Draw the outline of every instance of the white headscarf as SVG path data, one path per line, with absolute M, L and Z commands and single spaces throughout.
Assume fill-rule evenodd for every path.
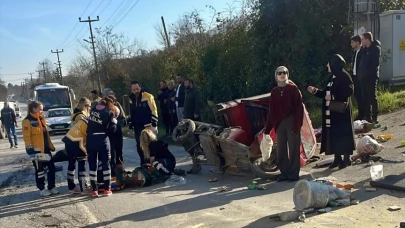
M 284 66 L 280 66 L 276 69 L 275 74 L 275 79 L 277 82 L 279 87 L 284 87 L 288 84 L 290 83 L 289 78 L 289 73 L 288 68 L 287 68 Z M 283 71 L 287 72 L 286 79 L 285 81 L 279 81 L 277 75 L 278 72 L 285 72 Z

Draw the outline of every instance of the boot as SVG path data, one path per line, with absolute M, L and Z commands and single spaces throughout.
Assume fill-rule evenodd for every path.
M 341 169 L 346 168 L 346 167 L 351 165 L 350 156 L 349 154 L 345 154 L 344 157 L 344 158 L 340 165 L 339 164 L 339 169 Z
M 341 165 L 342 161 L 342 159 L 340 155 L 336 155 L 335 153 L 334 157 L 334 161 L 329 167 L 329 169 L 333 169 Z

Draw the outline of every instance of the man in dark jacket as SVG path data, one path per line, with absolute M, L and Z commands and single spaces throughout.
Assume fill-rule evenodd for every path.
M 175 102 L 176 90 L 174 82 L 171 79 L 169 82 L 168 80 L 169 97 L 168 95 L 169 101 L 168 108 L 169 108 L 171 131 L 169 132 L 173 133 L 174 130 L 177 125 L 178 121 L 177 117 L 176 106 Z
M 354 93 L 357 103 L 358 110 L 358 114 L 355 120 L 363 120 L 364 116 L 364 104 L 362 92 L 361 87 L 360 79 L 358 75 L 361 58 L 363 51 L 363 49 L 361 45 L 361 39 L 360 35 L 356 35 L 356 36 L 351 37 L 351 46 L 353 50 L 352 61 L 352 75 L 352 79 L 354 83 Z
M 365 119 L 369 122 L 373 123 L 377 123 L 378 109 L 378 105 L 376 92 L 379 79 L 379 61 L 381 54 L 381 43 L 373 38 L 372 32 L 368 32 L 363 34 L 362 43 L 364 47 L 364 51 L 361 58 L 359 68 L 359 73 L 364 103 L 364 111 Z
M 159 105 L 162 117 L 163 122 L 165 126 L 166 131 L 166 135 L 168 135 L 172 132 L 170 131 L 171 125 L 169 109 L 169 100 L 170 92 L 167 86 L 167 84 L 165 80 L 162 80 L 160 83 L 160 87 L 158 93 L 158 95 Z
M 186 91 L 185 100 L 184 105 L 183 118 L 188 119 L 194 120 L 195 121 L 199 121 L 200 119 L 201 104 L 201 100 L 200 91 L 196 88 L 192 79 L 187 79 L 184 81 L 184 85 L 187 90 Z
M 92 100 L 91 105 L 92 107 L 96 105 L 100 102 L 101 98 L 100 96 L 100 92 L 96 90 L 92 90 L 91 93 L 90 91 Z
M 141 161 L 141 165 L 145 164 L 144 154 L 140 146 L 140 137 L 142 130 L 146 128 L 150 128 L 157 135 L 158 112 L 154 98 L 152 94 L 143 91 L 140 83 L 136 81 L 131 81 L 131 93 L 129 96 L 130 109 L 129 126 L 130 129 L 134 129 L 135 137 L 137 144 L 137 151 Z
M 14 148 L 12 147 L 18 148 L 18 143 L 17 139 L 16 130 L 15 128 L 19 126 L 18 125 L 16 121 L 16 117 L 14 109 L 10 108 L 8 102 L 6 102 L 8 101 L 4 102 L 4 107 L 1 111 L 1 121 L 2 125 L 1 127 L 6 129 L 6 130 L 10 144 L 10 148 Z M 13 143 L 11 135 L 14 139 L 14 143 Z
M 176 92 L 175 102 L 176 104 L 176 109 L 178 121 L 182 121 L 181 120 L 183 116 L 184 103 L 185 99 L 185 94 L 184 77 L 180 74 L 179 73 L 176 77 L 176 78 L 178 85 Z

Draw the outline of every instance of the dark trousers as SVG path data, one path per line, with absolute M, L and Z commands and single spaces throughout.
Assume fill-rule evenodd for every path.
M 166 175 L 172 175 L 170 174 L 174 171 L 176 164 L 176 163 L 175 159 L 163 158 L 162 158 L 154 161 L 153 165 L 155 169 L 159 171 L 161 174 Z
M 135 138 L 137 144 L 136 146 L 138 154 L 140 159 L 140 163 L 141 165 L 145 164 L 144 155 L 144 154 L 141 148 L 140 143 L 140 137 L 142 130 L 146 127 L 142 126 L 134 126 L 134 130 Z
M 7 133 L 9 142 L 11 146 L 16 145 L 18 145 L 17 134 L 16 136 L 16 131 L 14 123 L 10 124 L 5 124 L 5 126 L 4 126 Z M 14 139 L 14 143 L 13 145 L 12 136 Z
M 170 117 L 171 119 L 169 112 L 161 112 L 164 125 L 165 125 L 166 134 L 170 134 L 172 131 L 171 121 Z
M 45 187 L 45 169 L 47 169 L 47 173 L 48 189 L 49 190 L 53 189 L 55 186 L 55 166 L 53 161 L 52 159 L 48 162 L 38 162 L 38 167 L 36 166 L 36 162 L 32 160 L 35 170 L 35 177 L 37 188 L 42 191 Z M 50 151 L 47 153 L 50 154 Z
M 117 130 L 114 134 L 109 136 L 111 149 L 111 158 L 110 162 L 111 170 L 111 176 L 114 177 L 116 176 L 115 169 L 116 169 L 116 165 L 121 164 L 123 164 L 123 137 L 122 130 L 120 126 L 117 126 Z
M 277 137 L 277 163 L 280 170 L 282 176 L 288 179 L 298 179 L 300 170 L 300 151 L 301 139 L 300 132 L 294 133 L 292 131 L 293 122 L 293 118 L 294 117 L 290 116 L 281 121 L 276 131 Z
M 68 188 L 69 190 L 73 190 L 76 186 L 74 179 L 75 179 L 75 175 L 76 161 L 78 164 L 78 174 L 79 186 L 81 192 L 85 191 L 86 187 L 85 185 L 86 181 L 86 167 L 85 167 L 87 159 L 87 155 L 80 149 L 79 144 L 78 142 L 66 142 L 65 145 L 68 161 L 67 180 L 68 184 Z
M 178 123 L 177 113 L 175 112 L 176 113 L 171 112 L 170 114 L 171 128 L 171 132 L 173 132 Z
M 371 121 L 373 122 L 377 121 L 378 111 L 377 91 L 378 77 L 375 77 L 375 79 L 369 78 L 365 78 L 365 79 L 361 81 L 361 87 L 364 103 L 364 114 L 366 118 L 367 121 Z
M 358 110 L 358 114 L 357 118 L 362 121 L 365 115 L 364 110 L 364 101 L 363 97 L 362 90 L 361 82 L 359 76 L 355 75 L 352 75 L 352 77 L 354 84 L 354 95 L 356 99 L 357 103 Z
M 111 181 L 110 158 L 110 152 L 109 154 L 110 146 L 109 141 L 107 135 L 92 135 L 87 137 L 87 143 L 86 147 L 88 155 L 88 157 L 90 180 L 93 192 L 97 190 L 97 185 L 98 179 L 103 178 L 102 180 L 104 185 L 104 189 L 109 190 L 111 187 Z M 101 163 L 101 167 L 103 169 L 98 172 L 98 159 Z

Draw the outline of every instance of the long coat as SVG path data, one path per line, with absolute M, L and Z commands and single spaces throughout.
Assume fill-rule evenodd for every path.
M 354 85 L 351 76 L 344 70 L 334 73 L 335 77 L 329 91 L 335 101 L 348 102 L 348 107 L 344 113 L 340 113 L 331 111 L 329 118 L 331 123 L 329 128 L 326 127 L 326 110 L 328 110 L 325 98 L 327 89 L 327 85 L 332 79 L 333 75 L 331 75 L 330 79 L 323 90 L 317 90 L 314 95 L 323 99 L 322 106 L 322 130 L 321 153 L 325 153 L 326 155 L 337 154 L 335 155 L 353 154 L 353 150 L 356 148 L 354 136 L 352 112 L 352 106 L 351 97 L 354 91 Z

